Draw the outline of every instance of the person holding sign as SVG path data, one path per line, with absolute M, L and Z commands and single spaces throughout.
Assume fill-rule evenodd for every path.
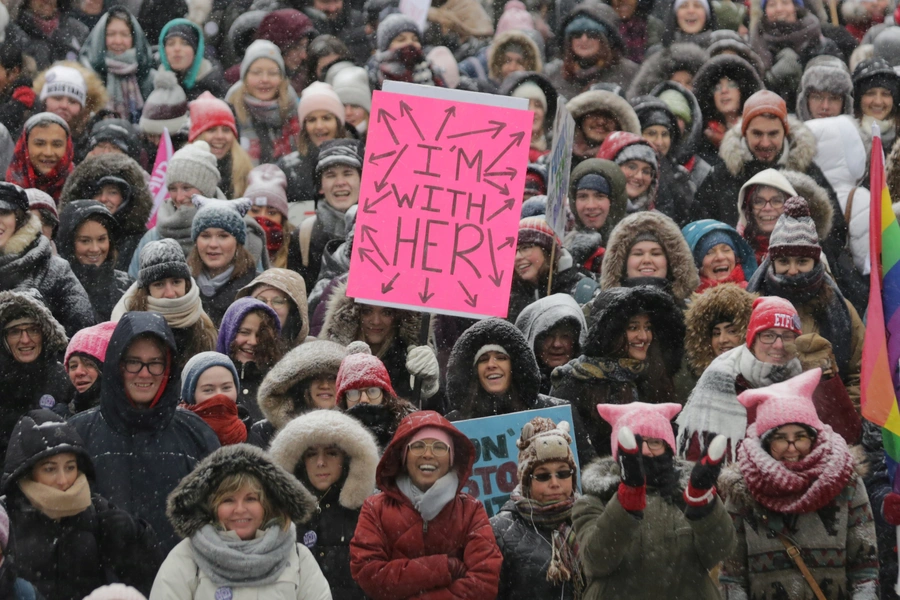
M 596 408 L 611 427 L 612 457 L 602 459 L 586 467 L 582 479 L 584 495 L 575 502 L 572 517 L 586 582 L 585 599 L 686 598 L 709 600 L 720 598 L 719 589 L 708 572 L 732 553 L 736 536 L 730 517 L 716 491 L 715 485 L 722 466 L 726 444 L 724 438 L 716 438 L 703 459 L 692 466 L 674 458 L 675 441 L 670 421 L 680 410 L 680 405 L 669 403 L 653 405 L 637 402 L 623 406 L 601 405 Z M 691 473 L 687 485 L 682 482 L 689 468 Z
M 465 598 L 471 600 L 488 600 L 497 597 L 502 558 L 482 502 L 462 492 L 474 466 L 475 450 L 469 439 L 435 411 L 421 411 L 404 418 L 376 469 L 376 483 L 381 492 L 367 499 L 363 505 L 355 533 L 351 542 L 350 567 L 353 577 L 367 595 L 374 600 L 388 600 L 442 598 Z
M 499 514 L 491 518 L 491 524 L 503 557 L 499 600 L 517 600 L 521 598 L 557 598 L 571 600 L 582 595 L 584 584 L 581 564 L 572 526 L 572 511 L 577 495 L 575 491 L 577 468 L 572 451 L 568 425 L 564 420 L 557 425 L 549 418 L 537 417 L 524 426 L 517 444 L 519 484 Z

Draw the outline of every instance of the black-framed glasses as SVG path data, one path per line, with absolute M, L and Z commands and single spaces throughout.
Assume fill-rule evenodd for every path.
M 573 475 L 573 470 L 564 470 L 553 473 L 545 472 L 547 473 L 533 474 L 531 476 L 532 479 L 539 482 L 544 483 L 548 482 L 553 477 L 559 480 L 565 480 L 570 479 Z
M 783 208 L 785 202 L 784 198 L 779 196 L 769 199 L 758 197 L 753 198 L 752 203 L 753 208 L 763 208 L 766 204 L 770 204 L 774 210 L 778 210 Z
M 36 324 L 28 324 L 30 325 L 15 326 L 5 329 L 4 334 L 9 342 L 16 342 L 21 338 L 23 334 L 27 334 L 29 338 L 34 339 L 42 338 L 42 330 L 40 326 Z
M 426 450 L 430 450 L 432 455 L 436 457 L 441 457 L 446 456 L 449 452 L 449 446 L 443 442 L 437 441 L 428 444 L 423 441 L 417 441 L 408 445 L 409 452 L 414 456 L 421 456 L 425 454 Z
M 149 373 L 154 376 L 162 375 L 165 371 L 166 363 L 161 361 L 148 362 L 144 362 L 137 359 L 126 359 L 121 362 L 126 372 L 133 374 L 139 374 L 145 366 Z
M 758 338 L 765 344 L 774 344 L 777 339 L 781 339 L 785 343 L 794 343 L 798 336 L 795 332 L 786 332 L 782 334 L 777 334 L 770 331 L 766 331 L 758 334 Z
M 813 438 L 805 433 L 800 433 L 795 436 L 795 439 L 790 439 L 786 436 L 782 434 L 777 434 L 773 436 L 770 443 L 770 447 L 774 450 L 779 451 L 785 451 L 791 444 L 798 450 L 802 451 L 807 449 L 813 444 Z

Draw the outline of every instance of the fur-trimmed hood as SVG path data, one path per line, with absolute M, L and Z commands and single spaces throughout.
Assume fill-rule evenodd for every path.
M 471 393 L 472 382 L 476 379 L 475 355 L 481 347 L 490 344 L 502 346 L 507 352 L 514 366 L 512 370 L 512 385 L 525 405 L 535 408 L 541 384 L 541 375 L 534 353 L 522 332 L 509 322 L 498 318 L 490 318 L 477 322 L 462 333 L 453 347 L 447 364 L 446 385 L 446 395 L 452 406 L 458 404 Z
M 829 92 L 841 96 L 843 100 L 841 114 L 853 115 L 853 85 L 850 74 L 845 64 L 839 59 L 826 55 L 814 58 L 819 62 L 808 64 L 801 79 L 799 94 L 797 98 L 796 113 L 797 117 L 803 121 L 808 121 L 814 119 L 809 109 L 808 102 L 809 95 L 813 90 Z
M 558 93 L 548 78 L 539 72 L 518 71 L 508 75 L 502 82 L 497 93 L 503 96 L 509 96 L 522 84 L 530 81 L 539 86 L 544 93 L 547 101 L 547 109 L 545 119 L 545 129 L 548 131 L 552 130 L 553 122 L 556 112 Z
M 568 48 L 568 36 L 564 35 L 567 26 L 579 16 L 584 16 L 604 25 L 606 31 L 605 36 L 615 57 L 614 62 L 625 53 L 625 44 L 619 32 L 620 19 L 614 9 L 609 5 L 604 3 L 588 1 L 583 1 L 575 6 L 562 22 L 557 31 L 563 34 L 557 36 L 560 46 L 561 54 L 565 54 Z
M 584 494 L 595 496 L 604 501 L 608 501 L 617 493 L 621 478 L 621 472 L 617 461 L 611 457 L 603 457 L 592 461 L 582 472 L 582 490 Z M 681 489 L 687 489 L 693 464 L 675 456 L 674 465 L 680 472 L 680 485 Z
M 600 233 L 604 241 L 608 240 L 612 231 L 626 215 L 628 198 L 625 190 L 626 182 L 621 170 L 613 161 L 595 158 L 582 161 L 572 170 L 569 181 L 568 200 L 569 208 L 575 220 L 577 230 L 585 228 L 577 214 L 576 205 L 577 184 L 584 176 L 592 173 L 601 175 L 609 182 L 611 190 L 610 199 L 610 209 L 605 222 L 599 233 Z
M 525 337 L 528 345 L 537 357 L 539 351 L 537 347 L 539 339 L 546 334 L 553 328 L 561 324 L 567 324 L 572 327 L 576 335 L 574 355 L 580 355 L 580 350 L 586 341 L 587 331 L 587 325 L 583 311 L 574 299 L 568 294 L 558 293 L 540 299 L 528 305 L 518 316 L 515 324 Z
M 763 83 L 757 71 L 749 62 L 738 56 L 727 54 L 712 57 L 698 72 L 693 81 L 693 90 L 703 115 L 707 121 L 717 118 L 722 118 L 714 103 L 714 90 L 722 78 L 727 78 L 737 83 L 740 91 L 741 99 L 741 107 L 750 96 L 763 88 Z
M 257 395 L 257 401 L 265 417 L 276 430 L 283 428 L 288 422 L 306 409 L 299 389 L 303 383 L 318 377 L 336 378 L 341 362 L 347 353 L 346 348 L 338 343 L 326 340 L 311 340 L 295 348 L 288 353 L 268 372 L 260 386 Z
M 680 141 L 671 148 L 667 156 L 674 162 L 681 165 L 692 159 L 702 139 L 705 126 L 703 115 L 699 104 L 693 93 L 678 82 L 667 80 L 658 85 L 651 91 L 652 95 L 658 97 L 667 90 L 675 90 L 684 97 L 691 109 L 691 118 L 690 129 L 682 135 Z
M 676 43 L 646 58 L 625 94 L 629 101 L 637 97 L 649 94 L 660 83 L 669 79 L 674 72 L 681 71 L 688 71 L 693 77 L 708 60 L 708 53 L 695 43 Z
M 613 115 L 618 124 L 619 130 L 641 135 L 640 123 L 636 114 L 629 103 L 622 97 L 610 91 L 596 90 L 590 90 L 579 94 L 570 100 L 565 106 L 577 124 L 584 116 L 592 112 L 603 111 Z
M 742 38 L 735 31 L 721 29 L 712 33 L 711 40 L 713 41 L 707 49 L 710 57 L 713 58 L 720 55 L 733 54 L 743 59 L 749 63 L 760 77 L 765 73 L 765 65 L 758 53 Z
M 131 187 L 131 200 L 127 205 L 121 206 L 114 216 L 119 227 L 118 232 L 120 236 L 138 234 L 143 235 L 147 230 L 146 224 L 153 206 L 153 200 L 144 177 L 144 171 L 138 163 L 129 157 L 118 153 L 112 153 L 87 158 L 75 168 L 66 181 L 60 196 L 60 210 L 70 201 L 93 198 L 96 192 L 96 183 L 105 176 L 116 176 L 126 181 Z
M 824 241 L 830 234 L 833 223 L 834 209 L 826 190 L 804 173 L 788 170 L 778 171 L 788 182 L 797 194 L 807 200 L 810 212 L 810 216 L 815 224 L 819 240 Z M 742 187 L 738 196 L 738 210 L 739 216 L 738 231 L 743 232 L 747 226 L 747 214 L 743 206 L 745 202 L 746 195 L 750 188 L 756 185 L 771 185 L 759 177 L 764 173 L 761 172 L 746 182 Z M 771 187 L 782 189 L 778 184 Z M 747 275 L 748 282 L 751 275 Z
M 636 236 L 649 231 L 656 235 L 664 249 L 668 262 L 668 278 L 672 284 L 672 291 L 675 298 L 680 303 L 685 301 L 700 283 L 698 271 L 694 263 L 691 251 L 681 231 L 672 219 L 661 213 L 653 211 L 645 211 L 632 214 L 624 218 L 613 231 L 607 243 L 602 265 L 601 288 L 606 290 L 624 285 L 627 258 Z
M 209 508 L 209 500 L 226 477 L 241 473 L 247 473 L 256 477 L 263 486 L 267 500 L 290 516 L 293 523 L 298 525 L 309 520 L 315 507 L 315 498 L 298 480 L 276 463 L 260 449 L 246 444 L 223 446 L 205 458 L 191 473 L 184 477 L 168 497 L 166 513 L 177 534 L 184 538 L 189 538 L 207 524 L 216 524 L 217 518 Z
M 788 123 L 790 131 L 786 138 L 789 144 L 788 153 L 783 151 L 772 167 L 781 168 L 805 173 L 814 160 L 817 150 L 816 136 L 798 119 L 792 115 L 788 115 Z M 731 176 L 739 176 L 744 170 L 745 165 L 756 160 L 752 154 L 741 132 L 741 124 L 739 123 L 726 133 L 720 146 L 719 155 Z
M 33 245 L 36 239 L 39 246 L 41 241 L 38 239 L 42 231 L 42 225 L 40 217 L 34 213 L 30 213 L 27 218 L 26 222 L 14 232 L 7 242 L 0 250 L 0 256 L 12 256 L 21 255 Z
M 319 338 L 328 339 L 345 346 L 356 340 L 360 325 L 360 304 L 346 295 L 347 282 L 345 281 L 336 286 L 328 302 L 323 326 Z M 418 345 L 418 334 L 421 317 L 421 313 L 411 311 L 397 310 L 397 335 L 406 342 L 408 347 Z
M 42 335 L 42 349 L 41 356 L 49 357 L 65 351 L 68 341 L 64 328 L 53 316 L 49 309 L 44 305 L 40 296 L 36 291 L 29 290 L 27 291 L 6 291 L 0 292 L 0 328 L 4 327 L 10 320 L 27 317 L 34 319 L 41 329 Z M 3 352 L 9 352 L 4 348 Z
M 759 295 L 748 292 L 736 284 L 726 283 L 707 289 L 701 294 L 694 294 L 685 314 L 686 327 L 685 346 L 687 361 L 695 376 L 699 377 L 716 356 L 711 346 L 711 333 L 714 326 L 722 322 L 731 322 L 740 335 L 740 343 L 744 343 L 746 331 L 752 311 L 752 303 Z
M 307 449 L 316 446 L 339 448 L 348 458 L 345 465 L 346 477 L 340 492 L 339 502 L 345 509 L 358 510 L 367 498 L 375 492 L 375 473 L 380 458 L 375 438 L 359 421 L 337 410 L 315 410 L 293 419 L 277 434 L 269 449 L 272 460 L 288 472 L 297 476 L 299 466 L 303 470 L 303 456 Z
M 900 203 L 900 143 L 895 143 L 890 153 L 885 161 L 885 167 L 886 171 L 885 178 L 892 200 L 895 204 Z
M 503 82 L 502 70 L 504 54 L 512 44 L 521 46 L 524 51 L 525 71 L 541 73 L 543 69 L 543 64 L 540 50 L 535 42 L 527 35 L 520 31 L 510 30 L 495 37 L 487 52 L 489 76 L 493 81 Z

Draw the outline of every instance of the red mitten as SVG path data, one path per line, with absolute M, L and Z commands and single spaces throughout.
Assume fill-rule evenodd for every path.
M 622 426 L 618 433 L 618 442 L 617 455 L 622 481 L 619 486 L 617 494 L 620 503 L 625 510 L 634 513 L 642 512 L 646 507 L 646 480 L 644 472 L 640 445 L 631 430 L 626 426 Z
M 886 495 L 883 502 L 882 511 L 885 520 L 891 525 L 896 526 L 900 526 L 900 494 L 895 492 L 891 492 Z
M 34 107 L 36 96 L 33 90 L 29 87 L 21 86 L 13 92 L 12 98 L 30 109 Z
M 706 506 L 714 501 L 716 492 L 715 485 L 721 470 L 724 454 L 727 447 L 727 438 L 723 435 L 717 435 L 710 444 L 704 457 L 696 463 L 692 471 L 688 487 L 684 492 L 684 498 L 688 506 L 699 507 Z

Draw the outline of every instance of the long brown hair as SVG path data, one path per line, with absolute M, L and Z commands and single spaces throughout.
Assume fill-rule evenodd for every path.
M 254 356 L 257 366 L 264 371 L 272 368 L 283 356 L 284 350 L 276 325 L 274 318 L 270 313 L 262 309 L 255 309 L 247 312 L 241 322 L 248 316 L 254 314 L 258 316 L 261 320 L 260 326 L 257 332 L 257 343 Z M 229 355 L 234 360 L 238 348 L 236 337 L 229 342 Z
M 247 274 L 251 269 L 255 270 L 256 261 L 252 255 L 243 244 L 238 243 L 231 264 L 235 267 L 230 280 L 237 279 Z M 187 259 L 187 263 L 191 271 L 193 277 L 198 277 L 205 267 L 195 244 Z

